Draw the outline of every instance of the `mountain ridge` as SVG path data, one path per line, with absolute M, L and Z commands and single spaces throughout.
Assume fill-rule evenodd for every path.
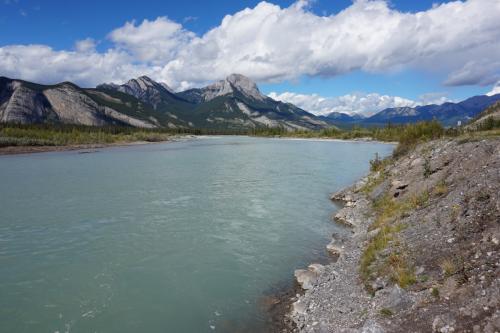
M 334 112 L 320 117 L 329 123 L 342 127 L 358 125 L 363 126 L 381 126 L 389 123 L 396 124 L 414 123 L 420 121 L 427 121 L 435 119 L 445 126 L 456 126 L 459 124 L 463 125 L 474 118 L 485 109 L 500 100 L 500 94 L 490 96 L 486 95 L 479 95 L 471 97 L 459 102 L 448 102 L 441 104 L 436 104 L 422 105 L 414 107 L 396 107 L 384 109 L 368 117 L 359 119 L 356 115 Z
M 55 122 L 96 126 L 113 125 L 125 125 L 137 127 L 200 128 L 224 130 L 245 130 L 264 127 L 282 127 L 288 130 L 307 130 L 328 127 L 327 123 L 314 115 L 291 104 L 280 102 L 261 94 L 256 84 L 248 78 L 240 74 L 231 74 L 225 79 L 204 87 L 185 92 L 175 93 L 164 83 L 159 83 L 145 76 L 132 79 L 121 85 L 110 83 L 99 85 L 95 88 L 81 88 L 70 82 L 64 82 L 54 85 L 42 85 L 26 81 L 2 77 L 0 88 L 0 122 L 40 123 Z

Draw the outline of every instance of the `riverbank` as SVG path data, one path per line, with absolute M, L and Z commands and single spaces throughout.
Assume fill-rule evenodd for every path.
M 86 144 L 46 146 L 14 146 L 0 147 L 0 156 L 5 155 L 30 154 L 33 153 L 54 152 L 61 151 L 81 151 L 85 153 L 99 149 L 114 147 L 121 147 L 150 144 L 170 142 L 195 138 L 195 136 L 187 135 L 171 136 L 166 139 L 158 141 L 142 141 L 120 142 L 109 143 L 91 144 Z
M 328 265 L 311 264 L 308 268 L 294 271 L 296 279 L 303 289 L 303 295 L 289 297 L 281 305 L 286 308 L 291 303 L 283 331 L 298 332 L 406 332 L 411 324 L 412 332 L 492 332 L 500 330 L 500 244 L 500 199 L 500 138 L 490 138 L 477 141 L 469 138 L 438 139 L 417 146 L 396 158 L 371 167 L 376 170 L 352 186 L 333 195 L 331 199 L 344 202 L 345 207 L 335 214 L 334 220 L 351 228 L 351 237 L 334 236 L 326 250 L 339 259 Z

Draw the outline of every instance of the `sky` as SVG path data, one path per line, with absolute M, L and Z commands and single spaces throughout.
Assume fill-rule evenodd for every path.
M 275 99 L 291 102 L 308 111 L 318 114 L 337 112 L 372 114 L 385 108 L 457 101 L 476 95 L 500 93 L 500 0 L 435 1 L 381 0 L 360 0 L 236 1 L 232 0 L 198 1 L 110 1 L 0 0 L 0 75 L 42 83 L 74 82 L 84 87 L 91 87 L 104 82 L 122 83 L 133 77 L 144 75 L 165 83 L 177 91 L 203 86 L 234 73 L 240 73 L 256 81 L 262 92 Z

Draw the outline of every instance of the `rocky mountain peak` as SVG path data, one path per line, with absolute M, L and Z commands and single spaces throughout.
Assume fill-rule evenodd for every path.
M 133 79 L 129 80 L 126 84 L 123 85 L 127 86 L 136 92 L 141 91 L 143 92 L 151 88 L 156 88 L 161 85 L 146 76 L 140 76 L 140 77 Z
M 262 100 L 264 97 L 260 92 L 256 84 L 252 80 L 245 76 L 240 74 L 230 74 L 225 80 L 238 90 L 246 95 L 259 100 Z
M 173 91 L 164 83 L 160 83 L 155 81 L 147 76 L 141 76 L 136 78 L 131 79 L 124 84 L 120 85 L 112 84 L 103 84 L 98 86 L 97 88 L 119 91 L 133 96 L 146 103 L 151 104 L 155 109 L 162 100 L 164 95 L 174 95 Z
M 231 74 L 223 80 L 214 83 L 208 86 L 203 89 L 203 97 L 205 101 L 213 99 L 219 96 L 222 96 L 233 93 L 237 91 L 243 94 L 244 96 L 258 100 L 264 100 L 266 97 L 261 94 L 256 84 L 252 80 L 245 76 L 240 74 Z

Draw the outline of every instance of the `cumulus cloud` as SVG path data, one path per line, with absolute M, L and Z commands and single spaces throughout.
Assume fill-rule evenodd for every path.
M 0 47 L 0 74 L 5 76 L 30 80 L 37 82 L 50 83 L 65 81 L 77 82 L 83 86 L 91 86 L 111 79 L 115 81 L 125 81 L 132 77 L 151 72 L 150 67 L 132 64 L 133 60 L 127 53 L 115 50 L 110 50 L 105 53 L 70 51 L 56 51 L 46 45 L 15 45 Z
M 94 52 L 97 44 L 95 40 L 91 38 L 87 38 L 85 39 L 76 41 L 75 44 L 75 50 L 79 52 Z
M 490 85 L 500 80 L 500 62 L 497 56 L 500 52 L 500 0 L 477 0 L 457 1 L 433 6 L 428 10 L 415 13 L 400 12 L 381 0 L 357 0 L 341 12 L 326 16 L 317 15 L 310 11 L 310 1 L 301 0 L 286 8 L 265 2 L 224 17 L 219 25 L 202 35 L 198 35 L 186 29 L 180 24 L 165 17 L 140 22 L 130 21 L 109 33 L 108 38 L 112 44 L 108 50 L 97 52 L 89 43 L 76 46 L 74 51 L 56 51 L 44 45 L 9 45 L 0 47 L 0 74 L 34 80 L 44 78 L 43 82 L 78 79 L 77 83 L 96 84 L 103 81 L 117 81 L 141 71 L 178 89 L 200 85 L 235 72 L 244 74 L 260 82 L 273 82 L 298 78 L 302 76 L 334 76 L 357 70 L 375 73 L 408 69 L 416 69 L 438 73 L 447 85 Z M 43 67 L 30 56 L 39 49 L 45 50 L 38 57 Z M 104 68 L 111 63 L 115 68 Z M 90 73 L 78 73 L 79 69 Z M 91 68 L 95 61 L 97 69 Z
M 268 96 L 274 99 L 294 104 L 301 108 L 317 115 L 325 115 L 333 112 L 337 112 L 351 114 L 360 114 L 365 116 L 369 116 L 387 108 L 398 107 L 406 107 L 404 106 L 414 107 L 418 105 L 439 104 L 449 101 L 446 97 L 438 93 L 427 94 L 420 96 L 418 101 L 396 96 L 383 95 L 376 93 L 362 94 L 364 93 L 349 94 L 336 97 L 325 97 L 315 94 L 308 95 L 289 92 L 285 92 L 280 94 L 272 92 Z
M 150 62 L 158 64 L 164 64 L 172 60 L 177 56 L 178 50 L 186 46 L 195 35 L 195 34 L 186 30 L 179 24 L 170 20 L 165 17 L 160 17 L 153 21 L 145 20 L 140 24 L 136 25 L 134 21 L 128 22 L 123 26 L 112 31 L 109 35 L 109 39 L 114 42 L 120 47 L 131 52 L 139 61 Z
M 498 81 L 493 87 L 491 91 L 490 91 L 485 95 L 492 96 L 498 94 L 500 94 L 500 81 Z

